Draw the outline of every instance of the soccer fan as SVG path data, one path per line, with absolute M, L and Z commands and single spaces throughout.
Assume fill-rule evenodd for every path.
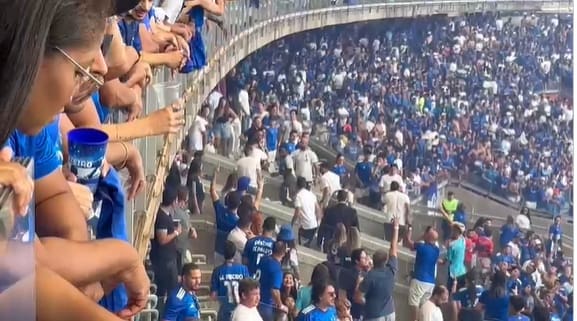
M 181 284 L 171 292 L 167 299 L 164 312 L 163 321 L 179 321 L 200 320 L 200 305 L 196 293 L 200 287 L 202 276 L 200 268 L 195 263 L 188 263 L 183 266 L 181 273 Z

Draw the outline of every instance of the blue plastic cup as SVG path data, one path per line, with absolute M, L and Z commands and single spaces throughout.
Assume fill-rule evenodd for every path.
M 104 161 L 109 138 L 107 134 L 101 130 L 90 128 L 78 128 L 71 130 L 68 134 L 68 142 L 69 162 L 71 171 L 76 177 L 78 183 L 85 185 L 94 193 L 97 187 L 102 174 L 102 166 Z

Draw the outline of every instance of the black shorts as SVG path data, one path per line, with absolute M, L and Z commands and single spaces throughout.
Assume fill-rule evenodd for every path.
M 393 234 L 393 224 L 391 223 L 384 223 L 384 237 L 386 241 L 391 242 Z M 398 243 L 400 243 L 404 240 L 406 233 L 406 228 L 403 224 L 399 226 L 398 237 Z

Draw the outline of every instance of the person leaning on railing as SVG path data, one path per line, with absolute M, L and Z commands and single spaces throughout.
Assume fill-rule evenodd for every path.
M 0 39 L 3 48 L 11 48 L 0 64 L 0 75 L 7 80 L 2 82 L 0 116 L 5 125 L 0 132 L 0 139 L 10 147 L 3 150 L 3 159 L 13 156 L 35 158 L 35 183 L 36 233 L 38 237 L 34 242 L 36 265 L 37 320 L 78 320 L 90 315 L 93 320 L 118 320 L 131 317 L 145 307 L 149 288 L 149 281 L 144 268 L 136 252 L 128 243 L 112 240 L 89 241 L 85 218 L 58 165 L 58 159 L 55 155 L 53 134 L 44 129 L 73 97 L 84 79 L 94 77 L 89 70 L 96 73 L 105 64 L 100 49 L 105 23 L 106 16 L 110 14 L 110 3 L 106 1 L 51 0 L 41 1 L 22 0 L 15 3 L 3 12 L 4 32 L 8 35 Z M 91 299 L 99 299 L 104 291 L 114 287 L 121 282 L 127 287 L 129 299 L 128 306 L 116 316 L 101 308 L 80 292 L 79 287 L 94 295 Z M 15 300 L 9 294 L 22 289 L 31 280 L 22 277 L 21 281 L 2 293 L 0 299 L 0 307 L 5 307 Z M 0 260 L 1 275 L 5 277 L 21 272 L 22 266 L 13 266 L 9 260 Z M 21 189 L 15 184 L 17 195 L 30 195 L 30 188 Z M 9 246 L 17 246 L 19 241 L 13 241 Z M 3 172 L 14 175 L 14 171 Z M 9 305 L 10 311 L 16 307 Z

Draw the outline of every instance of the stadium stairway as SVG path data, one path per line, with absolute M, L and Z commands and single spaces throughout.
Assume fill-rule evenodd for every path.
M 384 227 L 385 219 L 381 212 L 356 202 L 353 206 L 357 211 L 359 219 L 360 228 L 363 234 L 379 239 L 384 239 Z M 430 209 L 418 204 L 413 204 L 413 226 L 416 235 L 428 226 L 441 226 L 442 218 L 438 213 L 438 209 Z M 218 180 L 220 182 L 224 182 L 229 174 L 236 170 L 236 162 L 232 159 L 216 154 L 206 154 L 203 158 L 203 172 L 211 175 L 217 165 L 221 165 Z M 282 180 L 279 176 L 273 177 L 265 172 L 265 187 L 263 195 L 264 202 L 269 202 L 269 205 L 281 205 L 279 198 L 279 192 Z M 483 215 L 484 217 L 491 218 L 493 222 L 494 233 L 494 240 L 498 242 L 499 229 L 505 222 L 504 217 Z M 541 220 L 535 220 L 533 226 L 533 230 L 540 235 L 544 236 L 548 236 L 548 226 L 542 217 Z M 573 249 L 572 230 L 567 232 L 572 236 L 565 236 L 563 245 L 566 253 L 571 256 L 573 255 Z M 480 216 L 474 215 L 468 215 L 469 222 L 472 226 Z M 326 152 L 323 154 L 319 154 L 319 158 L 326 157 Z M 289 209 L 290 214 L 292 217 L 292 209 Z

